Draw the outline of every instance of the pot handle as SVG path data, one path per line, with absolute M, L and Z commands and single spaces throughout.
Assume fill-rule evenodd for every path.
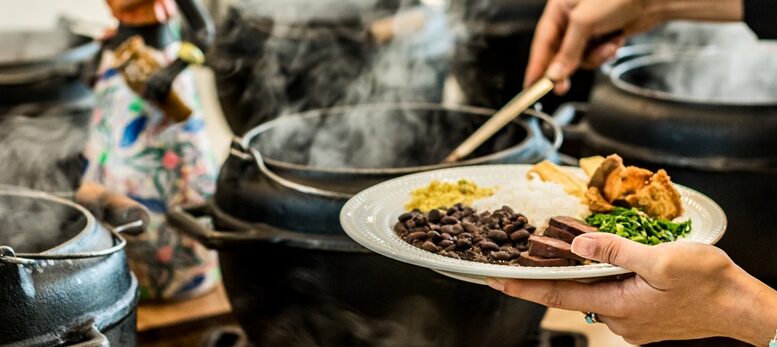
M 106 257 L 123 250 L 126 245 L 126 240 L 119 235 L 124 231 L 141 229 L 145 230 L 146 224 L 143 220 L 138 220 L 119 226 L 106 226 L 114 239 L 114 245 L 109 248 L 97 251 L 74 253 L 51 254 L 47 253 L 16 253 L 12 247 L 8 246 L 0 246 L 0 263 L 4 263 L 20 265 L 35 265 L 37 260 L 70 260 Z
M 67 347 L 109 347 L 110 343 L 106 336 L 102 334 L 94 323 L 90 321 L 87 326 L 82 327 L 78 330 L 68 333 L 71 335 L 78 335 L 81 339 L 82 342 L 79 342 L 71 344 L 66 344 Z
M 205 204 L 184 207 L 176 206 L 166 213 L 166 220 L 169 225 L 178 229 L 210 248 L 215 249 L 226 248 L 230 246 L 244 245 L 253 242 L 284 244 L 292 245 L 296 247 L 348 251 L 364 250 L 345 235 L 324 235 L 304 233 L 283 230 L 263 223 L 248 223 L 232 217 L 221 211 L 210 201 Z M 229 231 L 220 231 L 208 229 L 196 219 L 203 216 L 210 216 L 233 230 Z
M 564 136 L 571 140 L 580 140 L 585 135 L 586 127 L 579 119 L 585 117 L 589 109 L 590 104 L 583 102 L 568 102 L 560 105 L 553 114 L 553 118 L 558 125 L 563 128 Z
M 309 195 L 331 199 L 345 200 L 350 199 L 352 195 L 346 193 L 322 189 L 303 185 L 286 179 L 278 175 L 269 168 L 264 161 L 260 152 L 250 147 L 243 146 L 240 138 L 235 138 L 232 142 L 230 150 L 230 154 L 245 161 L 253 161 L 264 176 L 270 179 L 272 182 L 290 190 Z

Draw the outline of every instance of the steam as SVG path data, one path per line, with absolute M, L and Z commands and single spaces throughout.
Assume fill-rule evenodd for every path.
M 2 188 L 0 196 L 0 241 L 0 246 L 10 246 L 18 253 L 38 253 L 54 247 L 72 238 L 86 226 L 86 220 L 79 211 L 66 205 L 36 198 L 15 196 L 8 192 L 20 191 L 17 189 Z
M 703 102 L 732 103 L 777 103 L 777 81 L 771 72 L 777 71 L 776 45 L 759 42 L 753 33 L 743 24 L 705 24 L 682 22 L 676 22 L 668 25 L 636 41 L 636 43 L 645 43 L 660 44 L 658 54 L 669 54 L 678 52 L 692 52 L 696 58 L 690 55 L 685 56 L 693 59 L 677 59 L 652 67 L 647 74 L 638 76 L 638 84 L 653 89 L 668 92 L 675 95 Z
M 16 107 L 0 118 L 0 162 L 3 166 L 0 170 L 0 184 L 14 185 L 51 192 L 71 192 L 76 188 L 80 179 L 83 162 L 80 156 L 87 138 L 89 115 L 88 109 L 78 106 L 57 106 L 46 109 L 42 106 L 29 104 Z

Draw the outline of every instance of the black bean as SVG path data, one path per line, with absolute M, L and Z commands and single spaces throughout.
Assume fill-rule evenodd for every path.
M 403 223 L 411 219 L 412 219 L 413 215 L 409 213 L 404 213 L 400 215 L 398 219 L 399 219 L 399 221 Z
M 440 232 L 443 233 L 453 234 L 452 228 L 454 227 L 451 225 L 444 225 L 440 227 Z
M 523 243 L 516 245 L 516 249 L 517 249 L 523 252 L 524 251 L 528 250 L 529 246 L 528 247 L 528 243 Z
M 512 257 L 511 256 L 508 252 L 504 251 L 494 251 L 496 252 L 492 252 L 491 255 L 494 259 L 501 260 L 508 260 Z
M 404 222 L 404 226 L 409 229 L 415 228 L 415 222 L 411 219 Z
M 407 230 L 402 223 L 396 223 L 394 226 L 394 231 L 398 234 L 403 235 L 401 234 L 407 233 Z
M 508 206 L 504 205 L 506 206 L 502 206 L 501 210 L 511 215 L 513 215 L 515 213 L 513 209 Z
M 472 239 L 474 237 L 473 234 L 472 234 L 465 232 L 458 235 L 457 236 L 458 239 Z
M 408 230 L 411 232 L 415 232 L 420 231 L 427 232 L 431 229 L 427 226 L 422 226 L 420 227 L 415 227 Z
M 462 226 L 457 224 L 456 225 L 452 225 L 450 234 L 451 233 L 453 235 L 457 235 L 462 233 L 464 230 Z
M 463 215 L 460 211 L 455 213 L 450 216 L 457 219 L 457 220 L 461 220 L 463 217 Z
M 448 210 L 447 208 L 446 214 L 449 216 L 453 215 L 454 213 L 458 212 L 458 210 L 454 208 L 449 208 Z
M 442 217 L 442 215 L 441 211 L 437 209 L 434 209 L 430 211 L 428 215 L 428 220 L 432 223 L 438 223 Z
M 452 240 L 448 240 L 444 239 L 438 244 L 442 247 L 447 247 L 451 245 L 455 245 L 455 242 Z
M 521 222 L 522 223 L 527 223 L 528 221 L 528 220 L 525 216 L 521 215 L 519 215 L 517 219 L 517 221 Z
M 459 223 L 459 220 L 453 217 L 449 216 L 446 216 L 442 218 L 441 221 L 443 224 L 450 224 L 450 225 Z
M 454 250 L 458 247 L 454 244 L 452 244 L 446 247 L 445 248 L 446 251 L 456 251 Z
M 432 230 L 439 231 L 441 227 L 439 226 L 441 225 L 435 224 L 430 224 L 428 225 L 431 231 Z
M 425 225 L 428 223 L 428 219 L 423 215 L 417 215 L 413 217 L 413 221 L 415 222 L 416 226 L 420 226 Z
M 428 238 L 428 236 L 426 232 L 420 231 L 416 231 L 418 232 L 413 232 L 405 236 L 408 241 L 420 240 L 424 240 Z
M 464 209 L 464 205 L 462 203 L 458 203 L 454 205 L 454 209 L 455 208 L 458 210 L 462 210 Z
M 436 231 L 431 231 L 427 232 L 427 237 L 430 239 L 437 239 L 441 237 L 441 234 Z
M 439 247 L 432 242 L 427 240 L 421 246 L 421 248 L 427 251 L 432 252 L 437 252 L 439 251 Z
M 488 241 L 483 241 L 478 244 L 478 245 L 482 250 L 487 251 L 494 251 L 499 249 L 499 246 L 495 243 Z
M 519 229 L 519 227 L 515 224 L 509 224 L 504 227 L 504 231 L 509 234 Z
M 527 225 L 526 227 L 525 225 L 525 229 L 531 233 L 534 233 L 536 231 L 536 227 L 531 225 Z
M 478 229 L 478 227 L 474 224 L 467 222 L 463 222 L 461 225 L 466 232 L 471 233 L 475 233 Z
M 440 235 L 441 239 L 446 240 L 452 240 L 454 239 L 452 235 L 448 233 L 443 233 Z
M 510 234 L 510 239 L 513 241 L 517 241 L 521 240 L 526 239 L 530 236 L 530 233 L 525 229 L 520 229 Z
M 460 248 L 466 249 L 472 246 L 472 241 L 469 239 L 457 239 L 456 241 L 456 245 Z
M 494 230 L 490 230 L 486 233 L 487 237 L 497 242 L 497 243 L 501 243 L 508 240 L 508 236 L 505 232 L 501 230 L 493 229 Z
M 472 240 L 473 244 L 478 244 L 478 243 L 486 241 L 486 238 L 482 236 L 478 235 L 479 236 L 475 236 Z

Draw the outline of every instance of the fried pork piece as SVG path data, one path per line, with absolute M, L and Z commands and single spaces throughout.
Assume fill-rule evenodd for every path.
M 586 201 L 590 211 L 594 213 L 604 213 L 611 212 L 615 207 L 603 197 L 597 188 L 592 187 L 588 189 L 585 195 Z
M 641 207 L 648 215 L 660 218 L 664 218 L 671 220 L 681 215 L 683 210 L 679 192 L 674 188 L 666 171 L 662 169 L 650 178 L 649 184 L 645 186 L 635 193 L 626 197 L 625 201 L 631 205 Z
M 601 164 L 592 176 L 585 195 L 587 204 L 592 212 L 608 212 L 612 210 L 614 204 L 642 208 L 649 216 L 670 219 L 679 216 L 683 212 L 679 194 L 672 184 L 666 172 L 662 170 L 655 174 L 648 170 L 632 166 L 625 167 L 621 158 L 616 155 L 609 155 Z

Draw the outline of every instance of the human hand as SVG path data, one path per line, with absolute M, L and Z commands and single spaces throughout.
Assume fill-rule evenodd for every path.
M 739 268 L 722 250 L 712 246 L 687 242 L 676 242 L 647 246 L 608 233 L 592 233 L 579 236 L 573 242 L 572 251 L 582 257 L 623 267 L 637 274 L 624 280 L 583 283 L 571 281 L 491 279 L 487 281 L 491 287 L 512 296 L 552 307 L 585 312 L 596 312 L 600 322 L 632 344 L 642 344 L 657 341 L 691 339 L 715 336 L 726 336 L 759 345 L 767 343 L 777 327 L 777 293 Z
M 525 78 L 525 87 L 546 75 L 556 82 L 556 94 L 564 94 L 570 87 L 569 76 L 581 66 L 591 68 L 601 65 L 615 54 L 616 49 L 624 43 L 624 38 L 650 29 L 668 20 L 677 19 L 733 21 L 742 19 L 742 0 L 549 0 L 537 25 Z

